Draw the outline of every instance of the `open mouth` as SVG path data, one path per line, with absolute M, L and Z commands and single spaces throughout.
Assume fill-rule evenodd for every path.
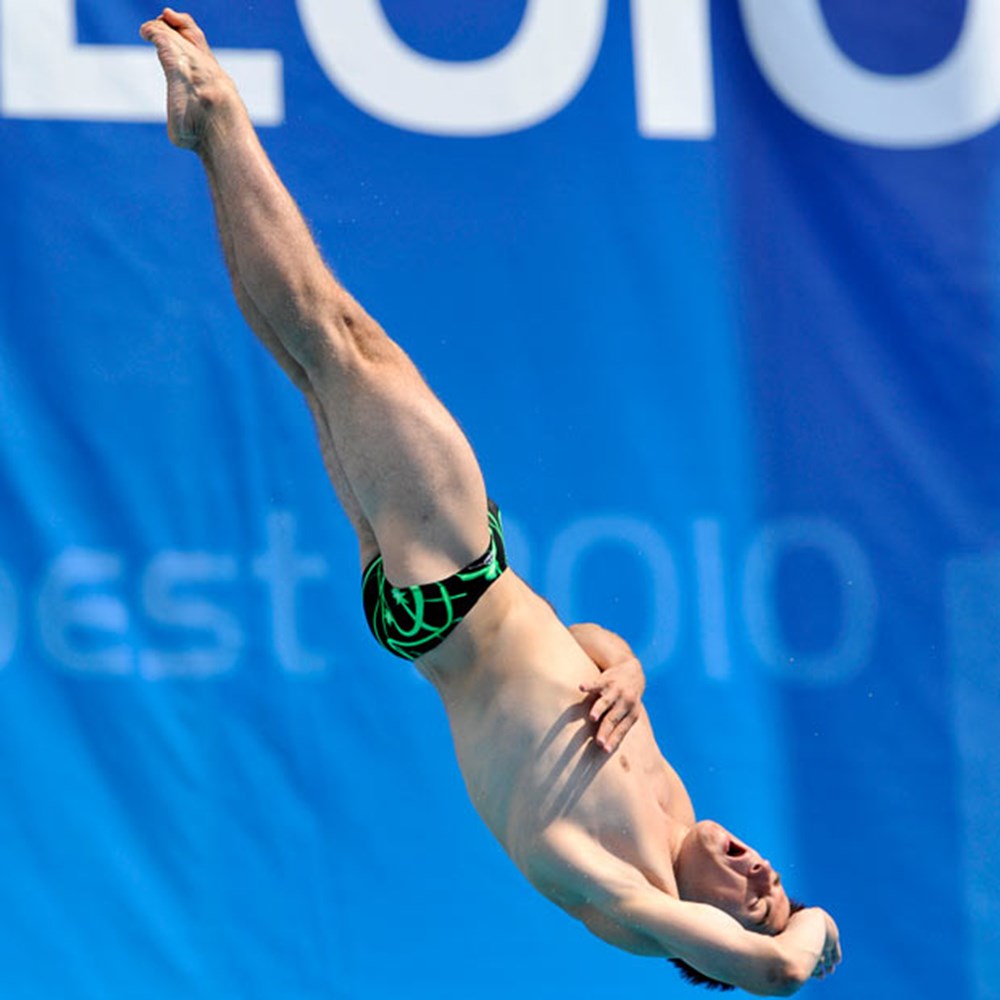
M 746 852 L 746 847 L 733 839 L 730 839 L 727 845 L 725 853 L 727 857 L 737 858 L 743 856 Z

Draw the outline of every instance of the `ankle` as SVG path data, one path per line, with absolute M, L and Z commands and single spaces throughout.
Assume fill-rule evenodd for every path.
M 248 127 L 252 128 L 247 111 L 235 87 L 231 85 L 210 86 L 198 94 L 202 115 L 200 133 L 196 148 L 201 153 L 208 153 L 214 145 L 231 141 L 242 129 Z

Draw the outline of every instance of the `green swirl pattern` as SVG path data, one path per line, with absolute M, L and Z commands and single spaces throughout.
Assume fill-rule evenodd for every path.
M 460 623 L 482 595 L 507 567 L 502 521 L 498 507 L 490 500 L 488 515 L 491 543 L 484 554 L 461 570 L 444 580 L 412 586 L 396 587 L 386 579 L 381 554 L 368 565 L 363 575 L 362 588 L 366 619 L 376 640 L 391 653 L 404 659 L 416 660 L 440 644 Z

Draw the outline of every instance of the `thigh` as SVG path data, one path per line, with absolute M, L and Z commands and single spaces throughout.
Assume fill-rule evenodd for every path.
M 372 530 L 384 560 L 387 577 L 393 584 L 406 585 L 444 578 L 483 554 L 489 541 L 486 492 L 478 462 L 465 435 L 402 350 L 382 333 L 375 349 L 351 350 L 309 372 L 310 382 L 323 413 L 341 469 L 361 512 Z

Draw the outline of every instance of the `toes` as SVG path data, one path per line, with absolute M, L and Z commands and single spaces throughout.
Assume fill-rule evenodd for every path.
M 167 7 L 162 11 L 161 18 L 172 27 L 203 38 L 204 36 L 197 23 L 191 15 L 185 12 L 179 12 Z
M 141 36 L 148 41 L 155 41 L 157 34 L 161 35 L 169 28 L 170 34 L 179 36 L 187 42 L 193 44 L 197 47 L 207 50 L 208 46 L 206 36 L 190 14 L 175 11 L 169 7 L 164 9 L 157 19 L 144 23 L 140 29 Z
M 164 54 L 172 48 L 170 37 L 172 33 L 166 30 L 160 22 L 156 21 L 144 23 L 140 29 L 140 35 L 144 40 L 153 44 L 156 48 L 158 53 Z
M 150 20 L 152 21 L 147 21 L 142 24 L 139 31 L 141 37 L 147 41 L 152 41 L 160 25 L 159 20 Z

